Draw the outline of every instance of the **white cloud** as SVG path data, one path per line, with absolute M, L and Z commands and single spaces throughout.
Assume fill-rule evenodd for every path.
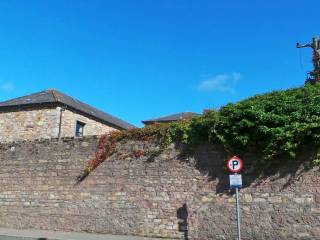
M 5 83 L 0 84 L 0 90 L 3 91 L 9 92 L 10 91 L 14 90 L 15 88 L 14 84 L 13 84 L 9 82 L 5 82 Z
M 234 72 L 235 73 L 227 74 L 222 74 L 216 75 L 205 80 L 201 82 L 198 88 L 201 91 L 215 91 L 227 93 L 235 93 L 236 91 L 236 86 L 238 82 L 241 78 L 241 74 Z

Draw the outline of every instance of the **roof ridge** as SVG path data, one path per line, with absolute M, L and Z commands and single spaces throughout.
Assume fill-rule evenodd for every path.
M 45 104 L 63 104 L 69 108 L 77 111 L 87 115 L 90 117 L 102 122 L 110 124 L 118 129 L 127 129 L 135 127 L 135 126 L 117 117 L 105 112 L 104 111 L 92 106 L 73 97 L 63 93 L 54 89 L 47 89 L 30 95 L 29 95 L 5 101 L 6 102 L 0 102 L 0 108 L 21 107 L 21 106 Z
M 160 121 L 162 122 L 171 121 L 175 121 L 186 118 L 202 115 L 194 112 L 177 112 L 179 113 L 169 114 L 171 115 L 162 116 L 155 118 L 150 119 L 142 121 L 144 123 L 156 122 Z

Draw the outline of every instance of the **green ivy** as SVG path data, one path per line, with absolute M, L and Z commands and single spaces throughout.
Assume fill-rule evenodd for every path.
M 263 163 L 269 167 L 278 156 L 287 156 L 287 159 L 294 159 L 300 147 L 308 145 L 315 149 L 313 163 L 320 166 L 320 84 L 317 85 L 307 85 L 303 87 L 291 89 L 283 91 L 276 91 L 262 95 L 258 95 L 242 101 L 233 104 L 229 104 L 216 111 L 209 111 L 201 116 L 166 124 L 155 124 L 139 129 L 133 129 L 125 131 L 114 132 L 102 136 L 99 143 L 99 148 L 95 157 L 89 161 L 83 173 L 78 177 L 78 181 L 81 181 L 94 169 L 109 156 L 114 153 L 116 142 L 130 139 L 146 141 L 157 141 L 161 147 L 155 152 L 140 152 L 133 155 L 149 155 L 153 157 L 159 154 L 169 145 L 174 142 L 179 142 L 188 145 L 195 145 L 207 142 L 217 144 L 222 144 L 230 154 L 241 155 L 246 152 L 260 152 L 263 156 Z
M 232 154 L 241 154 L 247 151 L 259 151 L 263 154 L 265 161 L 269 161 L 280 155 L 285 155 L 291 158 L 295 157 L 300 146 L 309 144 L 317 148 L 320 146 L 320 87 L 317 85 L 308 85 L 303 87 L 291 89 L 283 91 L 275 91 L 267 94 L 259 95 L 250 98 L 233 104 L 229 104 L 216 111 L 210 111 L 202 116 L 182 121 L 171 123 L 161 135 L 161 137 L 166 144 L 176 141 L 182 142 L 186 144 L 198 144 L 203 142 L 220 143 Z M 313 162 L 319 163 L 319 159 Z

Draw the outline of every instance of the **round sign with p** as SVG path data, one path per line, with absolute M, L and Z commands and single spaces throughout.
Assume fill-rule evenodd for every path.
M 229 171 L 233 173 L 237 173 L 241 171 L 243 167 L 243 161 L 238 157 L 235 156 L 227 160 L 227 167 Z

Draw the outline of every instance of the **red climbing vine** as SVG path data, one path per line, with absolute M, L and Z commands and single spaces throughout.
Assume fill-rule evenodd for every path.
M 161 136 L 165 134 L 168 129 L 168 125 L 164 124 L 154 124 L 156 125 L 149 126 L 142 129 L 132 129 L 124 131 L 115 131 L 105 134 L 100 137 L 97 150 L 94 157 L 88 161 L 86 166 L 82 174 L 77 177 L 77 182 L 79 183 L 84 180 L 87 176 L 103 162 L 112 155 L 116 152 L 116 144 L 124 139 L 128 140 L 131 139 L 143 141 L 148 141 L 157 139 L 161 139 Z M 130 157 L 138 158 L 147 154 L 142 150 L 135 150 L 130 153 L 119 156 L 119 159 L 124 159 Z

